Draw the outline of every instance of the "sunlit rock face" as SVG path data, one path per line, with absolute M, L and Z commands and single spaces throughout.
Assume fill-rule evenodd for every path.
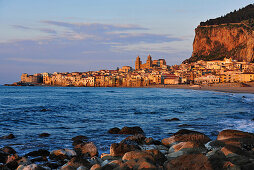
M 193 44 L 193 50 L 192 57 L 184 62 L 194 62 L 200 60 L 221 60 L 225 58 L 225 57 L 234 59 L 239 61 L 243 61 L 252 62 L 254 59 L 254 33 L 253 28 L 247 26 L 247 25 L 239 23 L 241 24 L 227 24 L 207 26 L 198 26 L 195 30 L 195 38 Z

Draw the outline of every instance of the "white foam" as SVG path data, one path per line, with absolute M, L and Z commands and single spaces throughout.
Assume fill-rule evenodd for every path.
M 225 120 L 218 123 L 223 124 L 224 129 L 231 129 L 238 130 L 246 132 L 254 133 L 254 121 L 250 120 L 239 120 L 232 119 L 228 120 Z

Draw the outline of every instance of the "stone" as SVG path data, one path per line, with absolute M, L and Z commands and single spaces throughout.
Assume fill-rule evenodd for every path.
M 111 143 L 110 150 L 110 155 L 113 156 L 122 156 L 127 152 L 138 150 L 140 150 L 140 147 L 139 147 L 135 145 L 131 145 L 120 143 L 113 143 L 112 145 Z
M 163 165 L 163 164 L 167 159 L 165 155 L 158 150 L 157 149 L 154 149 L 146 151 L 148 153 L 152 155 L 155 161 L 155 164 L 162 165 Z
M 169 119 L 165 119 L 165 121 L 169 122 L 174 121 L 180 121 L 180 119 L 178 118 L 173 118 Z
M 126 153 L 125 153 L 122 159 L 124 161 L 128 161 L 133 159 L 137 159 L 144 158 L 151 160 L 152 162 L 156 162 L 155 161 L 152 155 L 146 152 L 142 151 L 131 151 Z
M 145 144 L 149 145 L 154 144 L 155 140 L 151 137 L 147 138 L 146 137 L 144 141 L 145 143 Z
M 238 130 L 234 130 L 228 129 L 229 130 L 224 130 L 218 133 L 220 134 L 217 136 L 217 140 L 224 140 L 232 138 L 252 138 L 252 139 L 254 138 L 254 134 L 246 132 L 243 132 Z
M 38 162 L 47 162 L 48 160 L 46 156 L 39 156 L 41 157 L 37 157 L 33 159 L 31 159 L 32 164 L 33 163 Z
M 176 143 L 175 137 L 173 136 L 171 137 L 162 139 L 161 143 L 165 146 L 169 147 L 173 144 Z
M 120 129 L 116 127 L 115 128 L 111 128 L 109 131 L 108 129 L 108 133 L 113 134 L 118 134 L 120 131 Z
M 213 170 L 212 166 L 209 161 L 207 157 L 205 155 L 201 154 L 186 154 L 188 155 L 183 155 L 172 160 L 166 162 L 165 161 L 164 168 L 170 170 L 174 170 L 178 169 L 178 170 L 182 169 L 186 169 L 187 168 L 191 170 L 199 170 L 203 169 L 208 170 Z
M 39 134 L 39 137 L 49 137 L 51 135 L 48 133 L 43 133 Z
M 101 168 L 100 164 L 94 164 L 91 168 L 90 170 L 96 170 L 100 168 Z
M 32 164 L 28 165 L 25 165 L 27 166 L 21 165 L 18 167 L 17 166 L 17 170 L 45 170 L 45 169 L 36 164 Z
M 124 143 L 130 145 L 140 145 L 146 143 L 143 141 L 147 138 L 143 135 L 141 134 L 135 134 L 137 135 L 130 136 L 121 141 L 120 143 Z
M 90 169 L 91 167 L 90 161 L 89 163 L 86 159 L 84 159 L 81 157 L 75 156 L 77 157 L 73 157 L 69 162 L 66 162 L 68 163 L 64 165 L 61 169 L 65 170 L 73 168 L 77 169 L 78 168 L 81 166 L 83 166 Z
M 122 158 L 119 156 L 112 156 L 109 154 L 101 154 L 101 158 L 103 161 L 108 160 L 112 161 L 110 160 L 117 160 Z
M 226 145 L 226 146 L 221 149 L 221 150 L 224 154 L 224 155 L 228 156 L 230 154 L 236 154 L 240 155 L 244 154 L 242 150 L 238 147 L 231 145 Z
M 172 146 L 175 152 L 185 148 L 202 148 L 200 147 L 205 148 L 205 146 L 203 144 L 194 142 L 192 141 L 188 142 L 181 142 Z
M 9 134 L 9 135 L 1 137 L 1 139 L 14 139 L 16 137 L 12 134 Z
M 202 133 L 195 131 L 183 129 L 180 130 L 174 134 L 174 140 L 180 142 L 194 141 L 198 143 L 202 143 L 204 144 L 212 140 L 209 137 Z
M 94 143 L 92 142 L 88 142 L 90 143 L 83 143 L 79 144 L 74 147 L 77 153 L 79 153 L 83 155 L 87 155 L 91 157 L 98 156 L 98 150 Z
M 0 163 L 1 163 L 5 164 L 8 156 L 9 155 L 1 151 L 0 154 Z
M 4 153 L 5 153 L 9 155 L 11 154 L 15 154 L 17 152 L 11 147 L 7 146 L 1 149 Z
M 29 152 L 29 153 L 25 155 L 25 157 L 29 156 L 33 157 L 44 156 L 49 156 L 50 154 L 50 152 L 46 150 L 42 149 L 37 150 L 39 151 L 35 151 Z
M 144 131 L 138 126 L 134 126 L 136 127 L 123 127 L 119 132 L 119 134 L 129 134 L 133 135 L 138 134 L 144 134 Z
M 74 137 L 73 136 L 72 141 L 80 140 L 83 141 L 87 141 L 89 139 L 87 137 L 82 135 L 79 135 Z

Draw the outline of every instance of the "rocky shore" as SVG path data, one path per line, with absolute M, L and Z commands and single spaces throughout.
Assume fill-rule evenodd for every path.
M 212 141 L 209 137 L 202 133 L 185 129 L 180 130 L 169 137 L 165 138 L 160 141 L 150 137 L 146 137 L 144 131 L 139 127 L 123 127 L 122 129 L 116 128 L 112 128 L 107 132 L 111 134 L 128 134 L 129 136 L 120 142 L 111 144 L 109 153 L 103 153 L 99 156 L 97 146 L 85 136 L 77 136 L 72 138 L 73 149 L 68 149 L 64 148 L 57 150 L 50 151 L 41 149 L 22 155 L 16 152 L 12 147 L 6 146 L 0 149 L 0 170 L 45 170 L 50 169 L 73 170 L 87 170 L 134 169 L 143 169 L 194 170 L 218 170 L 222 169 L 229 170 L 249 170 L 254 169 L 254 134 L 235 130 L 224 130 L 219 133 L 216 140 Z M 10 134 L 1 138 L 0 140 L 12 139 L 15 140 L 15 136 Z M 47 137 L 51 134 L 43 133 L 40 137 Z

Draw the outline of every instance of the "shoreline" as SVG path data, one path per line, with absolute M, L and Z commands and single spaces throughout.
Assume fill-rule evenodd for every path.
M 156 85 L 137 87 L 126 87 L 122 86 L 116 87 L 96 87 L 97 88 L 160 88 L 179 89 L 187 89 L 194 90 L 211 91 L 229 93 L 243 93 L 254 94 L 254 82 L 251 82 L 246 84 L 250 87 L 241 87 L 239 83 L 231 83 L 219 84 L 209 85 L 211 86 L 205 85 L 198 85 L 198 87 L 193 87 L 190 85 Z M 40 85 L 36 85 L 34 86 L 28 86 L 31 87 L 69 87 L 67 86 L 54 86 Z M 7 86 L 5 85 L 0 85 L 3 86 Z M 70 86 L 73 87 L 77 87 L 75 86 Z M 94 87 L 92 87 L 92 88 L 96 88 Z M 9 86 L 12 87 L 14 86 Z M 8 85 L 7 87 L 9 87 Z

